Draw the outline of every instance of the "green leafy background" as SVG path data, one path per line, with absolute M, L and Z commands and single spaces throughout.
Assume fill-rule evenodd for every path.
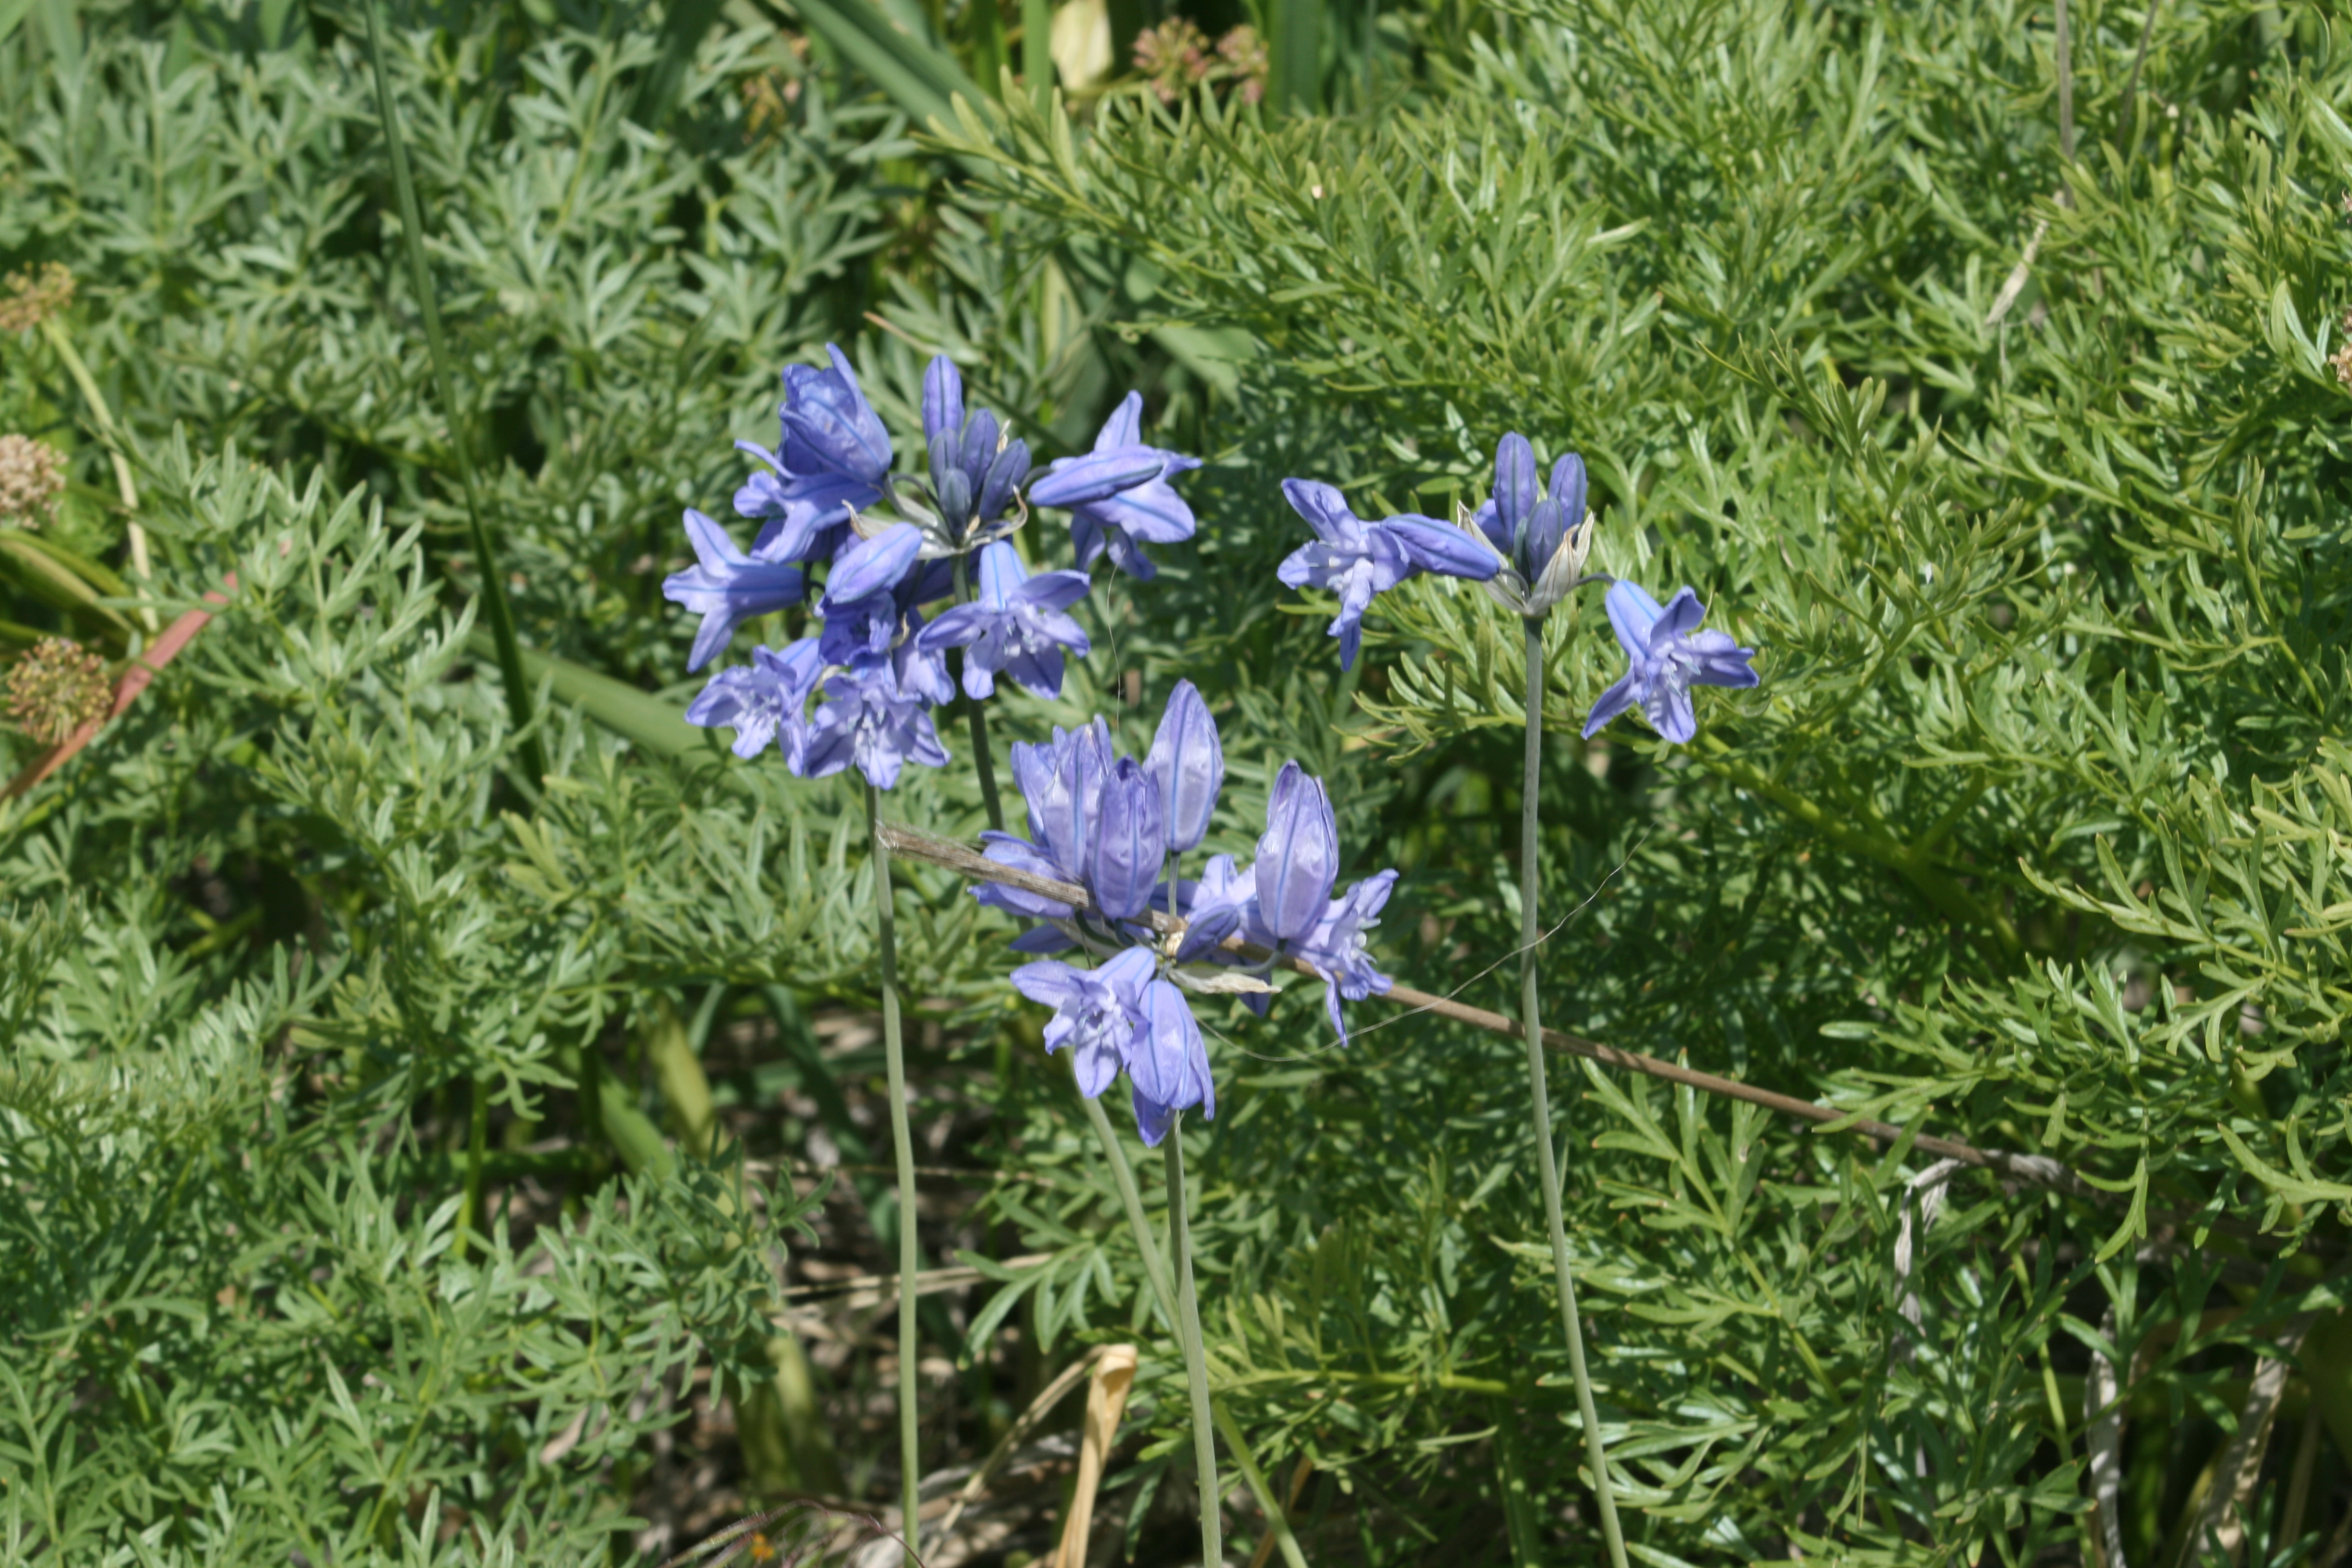
M 908 452 L 924 362 L 944 351 L 1046 458 L 1078 449 L 1131 385 L 1159 440 L 1208 459 L 1184 484 L 1202 525 L 1152 584 L 1097 583 L 1095 655 L 1055 702 L 1000 699 L 998 745 L 1103 711 L 1137 748 L 1179 675 L 1216 704 L 1232 772 L 1216 841 L 1244 853 L 1286 757 L 1328 780 L 1353 874 L 1401 868 L 1379 954 L 1401 979 L 1506 1007 L 1517 918 L 1517 628 L 1474 586 L 1422 578 L 1381 599 L 1355 675 L 1272 568 L 1304 535 L 1276 481 L 1329 479 L 1368 516 L 1476 503 L 1505 429 L 1590 461 L 1600 571 L 1697 591 L 1758 658 L 1759 689 L 1702 696 L 1697 742 L 1669 750 L 1633 720 L 1572 739 L 1619 658 L 1594 599 L 1550 622 L 1544 821 L 1547 1020 L 1606 1042 L 2080 1173 L 2072 1196 L 1921 1156 L 1560 1059 L 1568 1209 L 1622 1506 L 1643 1563 L 2106 1562 L 2098 1498 L 2127 1563 L 2335 1563 L 2352 1536 L 2352 1331 L 2344 1317 L 2352 900 L 2344 378 L 2352 51 L 2328 7 L 2077 0 L 2063 76 L 2047 7 L 1716 0 L 1204 7 L 1275 45 L 1268 101 L 1202 91 L 1169 108 L 1124 78 L 1041 101 L 1023 6 L 454 6 L 392 14 L 392 71 L 460 384 L 457 431 L 434 395 L 356 13 L 337 5 L 0 7 L 0 270 L 62 261 L 79 289 L 61 325 L 122 431 L 165 616 L 236 581 L 213 624 L 90 749 L 0 814 L 0 1542 L 10 1558 L 54 1562 L 656 1561 L 762 1498 L 891 1495 L 885 1338 L 782 1313 L 810 1264 L 884 1269 L 904 1214 L 879 1178 L 870 865 L 849 788 L 740 763 L 681 721 L 689 626 L 659 597 L 687 504 L 719 514 L 772 425 L 777 371 L 842 342 Z M 1213 1022 L 1220 1115 L 1187 1134 L 1213 1380 L 1318 1563 L 1584 1562 L 1600 1551 L 1540 1236 L 1517 1046 L 1367 1003 L 1344 1049 L 1306 994 Z M 971 1464 L 1087 1342 L 1133 1338 L 1146 1355 L 1105 1527 L 1140 1563 L 1185 1561 L 1181 1375 L 1066 1078 L 1004 980 L 1006 927 L 927 867 L 894 868 L 929 1187 L 916 1218 L 928 1258 L 981 1283 L 928 1298 L 926 1464 Z M 72 454 L 56 558 L 127 563 L 106 430 L 45 334 L 0 341 L 0 421 Z M 478 460 L 551 772 L 534 788 L 481 630 L 455 456 Z M 94 566 L 77 593 L 12 552 L 0 646 L 67 626 L 120 659 L 137 613 Z M 941 715 L 955 767 L 909 775 L 889 815 L 950 837 L 982 825 L 962 725 Z M 478 1113 L 490 1150 L 483 1213 L 467 1209 L 467 1142 Z M 1239 1552 L 1265 1528 L 1245 1490 L 1228 1505 Z M 1162 15 L 1114 5 L 1118 40 Z

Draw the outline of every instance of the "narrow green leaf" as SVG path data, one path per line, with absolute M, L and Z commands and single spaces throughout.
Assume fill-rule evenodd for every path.
M 977 104 L 985 97 L 952 57 L 866 0 L 793 0 L 793 6 L 808 27 L 830 43 L 920 125 L 936 120 L 945 126 L 956 123 L 951 102 L 960 93 Z

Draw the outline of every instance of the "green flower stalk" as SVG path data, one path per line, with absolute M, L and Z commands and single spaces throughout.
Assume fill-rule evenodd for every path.
M 916 1279 L 919 1266 L 915 1173 L 907 1102 L 907 1087 L 897 974 L 894 913 L 887 853 L 878 831 L 880 790 L 869 781 L 865 793 L 876 887 L 884 1044 L 898 1202 L 898 1394 L 901 1468 L 902 1532 L 910 1558 L 918 1552 L 919 1529 L 919 1363 Z
M 1203 1563 L 1223 1563 L 1220 1485 L 1214 1447 L 1213 1419 L 1208 1388 L 1204 1345 L 1193 1279 L 1186 1186 L 1181 1139 L 1181 1111 L 1173 1114 L 1162 1145 L 1169 1205 L 1171 1252 L 1174 1271 L 1173 1288 L 1179 1313 L 1177 1325 L 1185 1363 L 1200 1491 L 1200 1526 Z
M 1628 1568 L 1612 1492 L 1591 1381 L 1589 1373 L 1562 1215 L 1561 1190 L 1555 1152 L 1540 1019 L 1538 944 L 1541 933 L 1539 908 L 1540 832 L 1538 801 L 1542 751 L 1542 706 L 1544 688 L 1543 615 L 1524 619 L 1527 687 L 1520 880 L 1521 926 L 1521 1020 L 1527 1054 L 1532 1120 L 1549 1240 L 1580 1419 L 1583 1426 L 1600 1518 L 1612 1568 Z
M 1553 468 L 1548 493 L 1538 485 L 1538 467 L 1531 444 L 1514 432 L 1497 446 L 1494 495 L 1475 512 L 1456 516 L 1464 531 L 1483 541 L 1496 558 L 1496 570 L 1486 584 L 1492 597 L 1521 616 L 1525 642 L 1525 744 L 1522 802 L 1520 884 L 1521 1020 L 1529 1081 L 1531 1117 L 1555 1282 L 1601 1526 L 1612 1568 L 1626 1568 L 1626 1558 L 1586 1355 L 1564 1226 L 1540 1017 L 1540 789 L 1545 681 L 1544 626 L 1550 611 L 1580 581 L 1592 526 L 1586 510 L 1587 476 L 1580 455 L 1564 454 Z

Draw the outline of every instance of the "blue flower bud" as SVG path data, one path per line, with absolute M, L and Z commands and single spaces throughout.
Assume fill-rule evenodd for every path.
M 1031 840 L 1064 880 L 1084 883 L 1093 840 L 1092 826 L 1104 778 L 1109 773 L 1112 754 L 1107 725 L 1098 716 L 1090 726 L 1073 734 L 1055 727 L 1050 744 L 1016 743 L 1012 749 L 1013 772 L 1026 805 Z
M 923 427 L 935 468 L 944 448 L 962 429 L 965 420 L 960 372 L 950 359 L 943 354 L 936 356 L 927 368 L 924 384 Z
M 1538 488 L 1536 458 L 1530 442 L 1515 431 L 1505 436 L 1497 446 L 1495 472 L 1494 503 L 1500 538 L 1496 542 L 1506 555 L 1515 555 L 1540 497 Z
M 1282 942 L 1296 942 L 1307 939 L 1325 914 L 1337 879 L 1339 858 L 1336 826 L 1323 784 L 1292 762 L 1285 763 L 1269 798 L 1266 831 L 1259 841 L 1255 869 L 1256 895 L 1262 926 Z
M 1133 1088 L 1138 1131 L 1147 1146 L 1156 1146 L 1165 1135 L 1176 1111 L 1199 1104 L 1206 1117 L 1214 1117 L 1213 1088 L 1202 1033 L 1181 990 L 1166 981 L 1154 979 L 1145 987 L 1142 999 L 1143 1026 L 1134 1035 L 1127 1063 Z
M 1113 920 L 1130 920 L 1147 910 L 1165 858 L 1166 835 L 1159 785 L 1145 768 L 1130 758 L 1119 758 L 1101 785 L 1087 881 L 1100 914 Z
M 1144 765 L 1159 784 L 1170 852 L 1183 854 L 1196 847 L 1206 836 L 1224 773 L 1221 742 L 1213 716 L 1192 681 L 1182 679 L 1172 689 Z

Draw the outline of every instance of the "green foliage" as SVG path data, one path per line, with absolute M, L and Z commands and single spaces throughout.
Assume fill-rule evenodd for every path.
M 2063 163 L 2051 110 L 2049 34 L 2004 5 L 1915 9 L 1661 0 L 1543 7 L 1380 114 L 1270 127 L 1205 103 L 1175 119 L 1139 108 L 1085 137 L 1020 105 L 964 117 L 950 148 L 996 162 L 993 187 L 1083 236 L 1149 256 L 1171 318 L 1250 331 L 1263 345 L 1237 444 L 1349 486 L 1368 513 L 1475 502 L 1503 429 L 1584 452 L 1595 475 L 1596 570 L 1701 590 L 1716 623 L 1763 650 L 1759 692 L 1703 701 L 1700 742 L 1675 757 L 1631 722 L 1557 752 L 1555 919 L 1629 856 L 1622 890 L 1591 911 L 1546 1006 L 1570 1026 L 1990 1145 L 2054 1154 L 2116 1195 L 2102 1205 L 1955 1200 L 1925 1243 L 1917 1336 L 1888 1317 L 1894 1169 L 1693 1104 L 1665 1121 L 1617 1085 L 1595 1084 L 1599 1161 L 1570 1159 L 1639 1539 L 1673 1556 L 1802 1548 L 1871 1560 L 2021 1561 L 2065 1538 L 2084 1499 L 2021 1357 L 2052 1344 L 2076 1367 L 2100 1295 L 2149 1263 L 2172 1213 L 2234 1222 L 2242 1300 L 2285 1311 L 2276 1257 L 2337 1247 L 2345 1157 L 2340 826 L 2342 391 L 2329 363 L 2347 247 L 2338 205 L 2352 67 L 2332 26 L 2204 5 L 2163 20 L 2129 105 L 2138 16 L 2078 9 L 2073 43 L 2082 160 Z M 1309 1184 L 1331 1228 L 1288 1227 L 1233 1284 L 1267 1295 L 1242 1387 L 1327 1457 L 1351 1422 L 1275 1393 L 1269 1364 L 1325 1388 L 1400 1365 L 1419 1400 L 1477 1361 L 1512 1375 L 1546 1354 L 1531 1320 L 1462 1333 L 1472 1291 L 1412 1256 L 1445 1205 L 1405 1203 L 1423 1162 L 1391 1158 L 1377 1199 L 1342 1199 L 1344 1164 L 1385 1163 L 1354 1142 Z M 1516 625 L 1473 586 L 1421 578 L 1384 599 L 1390 655 L 1358 696 L 1369 743 L 1424 753 L 1435 784 L 1519 725 Z M 1591 609 L 1551 626 L 1548 723 L 1571 731 L 1621 663 Z M 1442 1124 L 1349 1068 L 1318 1068 L 1319 1116 L 1340 1072 L 1379 1130 Z M 1464 980 L 1507 946 L 1498 898 L 1462 889 Z M 1359 1451 L 1384 1451 L 1431 1416 L 1369 1400 Z M 2016 1248 L 2075 1259 L 2028 1284 L 1997 1261 Z M 1329 1246 L 1349 1260 L 1316 1272 L 1274 1260 Z M 2213 1279 L 2189 1278 L 2168 1308 L 2194 1312 Z M 1423 820 L 1416 839 L 1442 859 L 1453 831 Z M 2022 293 L 2002 284 L 2041 227 Z M 1504 1241 L 1531 1259 L 1528 1206 Z
M 1083 447 L 1112 398 L 1139 384 L 1168 442 L 1209 456 L 1184 484 L 1204 520 L 1150 586 L 1101 584 L 1097 653 L 1057 701 L 995 707 L 998 744 L 1104 710 L 1130 748 L 1187 673 L 1220 705 L 1232 780 L 1216 843 L 1245 850 L 1272 774 L 1294 755 L 1328 778 L 1355 871 L 1406 872 L 1379 951 L 1399 977 L 1500 1003 L 1516 967 L 1517 627 L 1481 592 L 1420 579 L 1382 598 L 1354 677 L 1339 674 L 1314 605 L 1272 580 L 1302 531 L 1273 488 L 1286 474 L 1344 484 L 1364 513 L 1475 504 L 1495 440 L 1586 453 L 1600 517 L 1594 566 L 1664 590 L 1685 581 L 1760 652 L 1765 684 L 1701 698 L 1699 742 L 1681 753 L 1626 721 L 1569 740 L 1618 655 L 1594 603 L 1554 618 L 1546 713 L 1547 1019 L 1937 1134 L 2063 1162 L 2089 1194 L 2013 1189 L 1979 1172 L 1930 1189 L 1914 1155 L 1601 1074 L 1565 1107 L 1571 1231 L 1629 1532 L 1644 1562 L 2075 1560 L 2095 1489 L 2084 1389 L 2105 1355 L 2126 1383 L 2122 1540 L 2137 1563 L 2186 1540 L 2252 1361 L 2304 1311 L 2340 1314 L 2352 759 L 2343 745 L 2347 54 L 2332 19 L 2209 0 L 2074 6 L 2071 163 L 2062 154 L 2049 17 L 2007 1 L 1550 0 L 1474 19 L 1452 8 L 1269 7 L 1292 98 L 1349 106 L 1329 119 L 1111 94 L 1088 126 L 1013 94 L 926 149 L 910 116 L 1004 45 L 969 7 L 887 34 L 856 0 L 806 50 L 732 12 L 570 30 L 502 13 L 471 30 L 394 32 L 396 100 L 551 763 L 543 790 L 515 778 L 517 736 L 475 625 L 451 433 L 433 393 L 362 56 L 320 16 L 282 48 L 191 32 L 168 48 L 96 19 L 78 48 L 0 39 L 0 258 L 73 265 L 66 321 L 130 437 L 168 614 L 236 584 L 217 618 L 101 742 L 0 816 L 0 1541 L 64 1559 L 574 1561 L 631 1551 L 624 1520 L 698 1363 L 730 1389 L 768 1363 L 785 1230 L 823 1217 L 734 1161 L 798 1158 L 820 1131 L 854 1162 L 870 1053 L 826 1056 L 803 1005 L 874 986 L 870 876 L 855 796 L 741 764 L 676 720 L 687 629 L 658 596 L 682 505 L 718 513 L 741 478 L 729 437 L 771 440 L 773 377 L 824 342 L 849 344 L 887 423 L 911 440 L 929 351 L 1046 456 Z M 1596 1552 L 1527 1147 L 1517 1047 L 1359 1008 L 1343 1052 L 1308 993 L 1213 1023 L 1221 1110 L 1187 1154 L 1214 1381 L 1277 1483 L 1303 1455 L 1320 1476 L 1297 1520 L 1312 1561 L 1583 1561 Z M 944 1447 L 982 1453 L 1010 1344 L 1066 1354 L 1074 1338 L 1144 1343 L 1132 1539 L 1186 1461 L 1181 1369 L 1060 1068 L 1003 983 L 1005 929 L 945 877 L 900 867 L 897 906 L 909 994 L 947 1027 L 918 1055 L 919 1117 L 992 1169 L 979 1215 L 924 1235 L 996 1285 L 959 1327 L 986 1400 Z M 0 359 L 0 414 L 73 449 L 76 486 L 56 540 L 119 570 L 121 519 L 95 416 L 35 338 Z M 648 1020 L 706 1054 L 720 1026 L 759 1025 L 773 1058 L 718 1084 L 757 1146 L 706 1158 L 663 1145 L 647 1116 L 688 1098 L 640 1073 Z M 2264 1488 L 2246 1513 L 2246 1561 L 2306 1561 L 2347 1471 L 2323 1456 L 2306 1508 Z M 892 816 L 968 837 L 980 824 L 960 726 Z M 93 574 L 45 600 L 12 564 L 6 619 L 130 637 Z M 468 1212 L 471 1096 L 502 1144 L 504 1213 Z M 878 1243 L 902 1222 L 869 1179 L 835 1193 Z M 2297 1397 L 2343 1430 L 2342 1378 Z
M 493 775 L 513 744 L 489 690 L 446 679 L 469 619 L 442 606 L 411 531 L 397 536 L 358 498 L 290 488 L 231 452 L 196 466 L 175 446 L 157 473 L 181 549 L 234 560 L 241 598 L 176 666 L 169 713 L 144 710 L 104 753 L 105 778 L 16 816 L 7 849 L 10 1057 L 0 1088 L 6 1166 L 5 1297 L 20 1351 L 7 1365 L 5 1530 L 67 1559 L 125 1549 L 133 1521 L 152 1548 L 238 1560 L 361 1558 L 378 1549 L 451 1562 L 444 1510 L 553 1554 L 593 1550 L 625 1517 L 625 1483 L 643 1435 L 667 1423 L 677 1379 L 700 1358 L 735 1375 L 764 1345 L 781 1230 L 806 1205 L 746 1208 L 740 1170 L 699 1163 L 593 1190 L 516 1243 L 502 1218 L 467 1252 L 449 1156 L 421 1141 L 407 1107 L 478 1078 L 534 1121 L 622 983 L 584 888 L 561 899 L 503 868 L 516 837 L 489 806 Z M 192 935 L 176 868 L 244 858 L 302 870 L 289 910 L 299 945 L 251 962 L 237 944 Z M 593 836 L 627 805 L 608 795 L 569 822 Z M 577 860 L 550 814 L 530 844 Z

